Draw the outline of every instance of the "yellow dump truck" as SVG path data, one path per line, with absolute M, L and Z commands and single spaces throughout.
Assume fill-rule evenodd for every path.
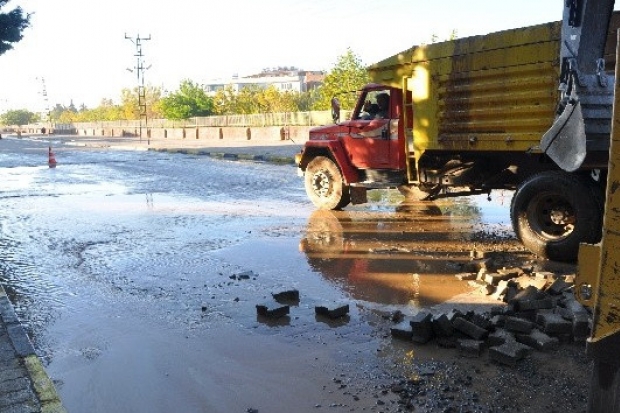
M 408 197 L 430 200 L 441 197 L 488 193 L 495 189 L 516 190 L 511 203 L 511 218 L 516 234 L 528 248 L 546 258 L 565 261 L 575 261 L 580 242 L 596 242 L 600 239 L 608 154 L 615 58 L 615 31 L 620 23 L 619 16 L 609 14 L 611 24 L 601 29 L 607 34 L 595 66 L 590 70 L 579 70 L 572 44 L 561 40 L 570 33 L 570 19 L 432 44 L 415 46 L 368 67 L 372 82 L 359 91 L 359 98 L 350 120 L 340 121 L 338 99 L 332 101 L 336 124 L 311 129 L 308 141 L 296 159 L 308 196 L 319 209 L 340 209 L 351 203 L 364 203 L 368 189 L 397 188 Z M 566 2 L 565 13 L 571 13 L 572 2 Z

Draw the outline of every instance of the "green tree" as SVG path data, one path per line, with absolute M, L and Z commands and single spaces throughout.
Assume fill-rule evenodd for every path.
M 139 91 L 137 87 L 133 89 L 123 89 L 121 93 L 121 103 L 122 119 L 127 120 L 135 120 L 140 118 L 139 101 Z M 161 117 L 160 104 L 162 92 L 161 88 L 149 85 L 145 87 L 146 110 L 146 114 L 149 119 L 157 118 Z
M 12 110 L 7 112 L 0 116 L 0 121 L 5 125 L 10 126 L 14 125 L 19 126 L 26 125 L 30 123 L 35 121 L 38 117 L 37 115 L 24 109 L 19 110 Z
M 30 15 L 24 15 L 23 10 L 19 7 L 18 7 L 7 13 L 0 13 L 0 55 L 13 48 L 13 44 L 18 42 L 23 38 L 22 31 L 29 26 Z M 11 0 L 0 0 L 0 9 L 1 9 Z
M 162 115 L 166 118 L 176 120 L 183 119 L 187 119 L 191 117 L 208 116 L 214 113 L 214 102 L 212 98 L 207 95 L 203 87 L 189 80 L 183 80 L 179 86 L 179 90 L 161 99 L 160 106 Z
M 344 55 L 340 56 L 336 64 L 331 71 L 329 71 L 325 77 L 323 85 L 319 89 L 319 95 L 312 107 L 313 110 L 329 110 L 331 107 L 331 99 L 336 96 L 340 101 L 342 109 L 349 110 L 354 108 L 357 96 L 353 92 L 360 89 L 369 82 L 369 76 L 365 66 L 362 63 L 359 57 L 349 48 Z

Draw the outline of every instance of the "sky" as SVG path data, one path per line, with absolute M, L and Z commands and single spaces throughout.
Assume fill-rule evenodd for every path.
M 31 27 L 25 30 L 23 40 L 0 57 L 0 113 L 15 109 L 27 109 L 36 113 L 56 104 L 97 107 L 104 98 L 119 103 L 122 89 L 137 87 L 137 75 L 128 71 L 137 65 L 135 37 L 150 38 L 141 42 L 145 65 L 150 67 L 144 73 L 145 83 L 170 92 L 177 90 L 181 81 L 188 79 L 200 84 L 208 83 L 212 80 L 255 74 L 266 68 L 293 66 L 303 70 L 330 70 L 350 48 L 366 66 L 421 43 L 429 43 L 434 34 L 442 41 L 454 31 L 461 37 L 560 20 L 564 0 L 442 0 L 253 0 L 177 0 L 164 2 L 160 0 L 11 0 L 0 11 L 5 13 L 18 6 L 31 15 Z

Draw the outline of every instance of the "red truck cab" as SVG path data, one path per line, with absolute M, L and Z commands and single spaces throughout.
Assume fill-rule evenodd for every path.
M 323 209 L 339 209 L 349 204 L 365 202 L 366 189 L 395 188 L 405 182 L 405 161 L 401 103 L 402 99 L 402 90 L 378 84 L 368 84 L 360 92 L 359 98 L 350 120 L 339 122 L 336 115 L 336 124 L 311 129 L 309 138 L 300 154 L 296 158 L 296 162 L 305 179 L 306 192 L 316 207 Z M 336 106 L 333 111 L 338 115 L 339 110 Z

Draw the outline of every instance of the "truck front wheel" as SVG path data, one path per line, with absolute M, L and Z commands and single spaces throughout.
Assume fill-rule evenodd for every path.
M 530 177 L 516 191 L 511 202 L 511 219 L 514 231 L 524 246 L 541 257 L 557 261 L 572 262 L 576 261 L 580 243 L 595 243 L 600 240 L 602 228 L 603 193 L 595 182 L 580 176 L 559 171 L 548 171 Z
M 350 203 L 350 198 L 349 187 L 345 184 L 341 173 L 337 165 L 329 158 L 322 156 L 317 156 L 308 163 L 304 174 L 305 180 L 305 188 L 308 196 L 315 206 L 320 209 L 334 210 L 343 208 Z

